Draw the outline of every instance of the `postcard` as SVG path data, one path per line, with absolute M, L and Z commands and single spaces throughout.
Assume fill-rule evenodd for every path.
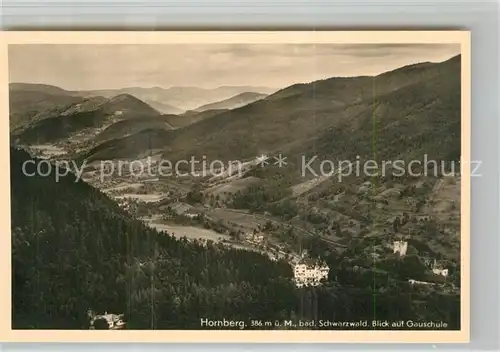
M 1 176 L 2 262 L 7 271 L 1 282 L 1 341 L 45 342 L 469 342 L 470 298 L 470 179 L 482 166 L 470 160 L 470 32 L 454 31 L 205 31 L 126 32 L 60 31 L 2 32 L 0 62 L 4 172 Z

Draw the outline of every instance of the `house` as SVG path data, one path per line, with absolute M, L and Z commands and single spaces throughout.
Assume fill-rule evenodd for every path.
M 428 215 L 418 215 L 415 217 L 418 222 L 426 222 L 430 221 L 430 216 Z
M 259 244 L 263 242 L 264 240 L 264 234 L 260 233 L 254 233 L 250 232 L 245 235 L 245 239 L 249 242 Z
M 192 219 L 197 217 L 201 215 L 202 214 L 194 209 L 191 209 L 182 214 L 185 216 Z
M 436 261 L 437 260 L 434 260 L 433 269 L 432 267 L 432 272 L 436 275 L 440 275 L 446 277 L 448 276 L 448 269 L 445 269 L 441 267 L 439 267 Z
M 448 275 L 448 269 L 444 269 L 434 268 L 432 270 L 434 274 L 439 275 L 443 275 L 441 276 L 447 277 Z
M 433 285 L 433 283 L 426 282 L 422 281 L 418 281 L 413 279 L 409 279 L 408 282 L 412 285 L 416 284 L 421 285 Z
M 297 287 L 310 286 L 315 286 L 319 285 L 321 280 L 327 278 L 329 271 L 329 267 L 325 264 L 321 264 L 317 263 L 313 265 L 309 265 L 303 262 L 297 264 L 293 266 L 294 276 L 294 280 Z
M 405 256 L 408 248 L 408 242 L 404 241 L 394 241 L 393 248 L 393 253 L 399 253 L 400 256 Z
M 184 216 L 192 219 L 202 215 L 202 212 L 196 209 L 190 205 L 185 203 L 179 202 L 176 203 L 171 205 L 170 208 L 172 212 L 178 215 L 182 215 Z
M 108 325 L 108 330 L 116 330 L 123 329 L 126 324 L 124 320 L 124 314 L 113 314 L 106 312 L 101 315 L 97 315 L 89 310 L 88 315 L 90 319 L 90 329 L 96 329 L 95 324 L 98 320 L 104 320 Z

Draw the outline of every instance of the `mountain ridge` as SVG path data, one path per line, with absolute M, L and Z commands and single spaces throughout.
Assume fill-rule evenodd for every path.
M 210 110 L 234 109 L 252 103 L 256 101 L 264 98 L 268 95 L 265 94 L 252 92 L 244 92 L 231 97 L 227 99 L 220 101 L 204 105 L 192 110 L 196 112 L 200 112 Z
M 108 99 L 97 97 L 91 98 L 87 98 L 87 101 L 92 101 L 97 99 L 97 104 L 89 105 L 87 109 L 81 109 L 81 103 L 67 108 L 62 111 L 57 110 L 42 119 L 34 120 L 29 124 L 18 130 L 13 131 L 13 136 L 22 143 L 40 143 L 53 142 L 68 138 L 72 135 L 86 129 L 98 129 L 114 122 L 132 118 L 147 117 L 160 117 L 160 113 L 141 100 L 129 94 L 121 94 Z
M 405 94 L 405 90 L 428 88 L 437 104 L 453 90 L 459 95 L 460 90 L 459 81 L 454 85 L 443 85 L 440 81 L 450 79 L 446 76 L 460 79 L 460 58 L 456 57 L 444 62 L 392 71 L 368 78 L 334 78 L 318 81 L 304 85 L 294 85 L 255 102 L 232 110 L 226 111 L 175 131 L 163 146 L 165 158 L 184 159 L 192 156 L 199 157 L 202 150 L 204 156 L 220 160 L 239 160 L 254 157 L 263 153 L 271 153 L 290 144 L 303 143 L 330 128 L 339 129 L 343 124 L 347 130 L 362 128 L 362 120 L 354 116 L 371 116 L 374 102 L 387 95 L 395 94 L 393 100 L 400 96 L 407 100 L 411 95 Z M 125 151 L 127 144 L 134 144 L 132 135 L 120 142 Z M 406 106 L 393 104 L 395 109 L 407 110 Z M 163 147 L 155 144 L 155 149 Z M 102 145 L 98 150 L 103 151 Z M 133 152 L 129 157 L 134 158 Z

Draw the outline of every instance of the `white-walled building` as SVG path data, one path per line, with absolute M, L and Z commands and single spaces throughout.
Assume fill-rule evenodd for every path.
M 264 240 L 264 235 L 261 233 L 254 233 L 250 232 L 245 235 L 245 239 L 250 242 L 253 243 L 259 244 L 263 242 Z
M 294 280 L 297 287 L 310 286 L 315 286 L 319 285 L 321 280 L 327 278 L 329 272 L 329 268 L 326 264 L 320 265 L 317 264 L 313 265 L 308 265 L 304 263 L 300 263 L 293 266 L 294 272 Z
M 443 275 L 441 276 L 447 277 L 448 275 L 448 269 L 444 269 L 434 268 L 432 270 L 434 274 L 439 275 Z
M 412 279 L 409 279 L 408 282 L 412 285 L 416 284 L 421 285 L 433 285 L 433 283 L 421 281 L 416 280 Z
M 399 253 L 401 257 L 402 256 L 405 256 L 408 248 L 408 242 L 404 241 L 394 241 L 393 248 L 393 253 Z
M 193 210 L 189 210 L 184 213 L 183 212 L 183 216 L 185 216 L 192 219 L 199 217 L 201 214 L 198 212 Z
M 448 275 L 448 269 L 443 268 L 439 266 L 438 265 L 436 260 L 434 260 L 433 269 L 432 267 L 432 272 L 436 275 L 441 275 L 445 277 L 449 276 Z

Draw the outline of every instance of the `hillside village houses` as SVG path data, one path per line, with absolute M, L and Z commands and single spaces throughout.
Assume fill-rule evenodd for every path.
M 260 244 L 264 241 L 264 235 L 261 233 L 256 233 L 250 232 L 245 235 L 246 242 L 247 241 L 251 243 Z
M 441 276 L 446 279 L 449 274 L 449 269 L 443 267 L 437 263 L 436 259 L 432 260 L 427 252 L 419 253 L 425 264 L 426 268 L 431 270 L 434 275 Z M 407 242 L 401 241 L 395 241 L 392 247 L 395 253 L 400 253 L 401 256 L 405 255 L 407 250 L 408 246 Z M 415 280 L 413 279 L 409 279 L 408 282 L 412 285 L 416 284 L 421 285 L 434 285 L 434 283 Z M 420 217 L 417 221 L 427 221 L 425 217 Z
M 408 242 L 404 241 L 394 241 L 393 248 L 393 253 L 399 253 L 400 256 L 405 256 L 407 252 L 408 246 Z M 449 273 L 448 269 L 444 268 L 438 266 L 436 261 L 434 258 L 434 263 L 432 267 L 432 272 L 436 275 L 440 275 L 446 277 L 447 277 Z M 426 265 L 429 266 L 429 260 L 426 260 Z
M 449 274 L 449 270 L 445 268 L 438 266 L 435 258 L 433 264 L 431 268 L 430 265 L 430 259 L 425 260 L 425 261 L 426 266 L 432 269 L 433 274 L 442 276 L 446 278 Z M 399 253 L 400 256 L 405 256 L 407 252 L 408 246 L 408 242 L 404 241 L 394 241 L 393 246 L 393 253 Z M 431 284 L 429 283 L 410 279 L 409 282 L 411 284 Z

